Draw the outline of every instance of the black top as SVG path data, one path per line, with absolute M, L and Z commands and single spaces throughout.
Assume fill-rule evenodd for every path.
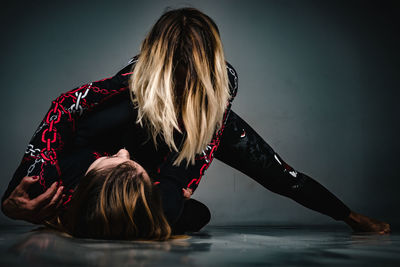
M 64 204 L 66 208 L 75 188 L 91 163 L 99 157 L 116 153 L 119 149 L 124 147 L 129 151 L 132 158 L 144 167 L 153 181 L 161 190 L 164 211 L 170 224 L 177 220 L 183 204 L 182 188 L 190 188 L 195 191 L 204 173 L 211 163 L 215 152 L 218 148 L 225 125 L 230 112 L 231 104 L 237 92 L 238 82 L 237 74 L 233 67 L 227 62 L 227 70 L 231 97 L 227 104 L 222 126 L 202 154 L 196 156 L 195 164 L 185 168 L 185 161 L 178 167 L 171 165 L 178 153 L 170 150 L 162 139 L 158 140 L 157 149 L 147 130 L 135 123 L 137 116 L 137 111 L 131 103 L 128 82 L 138 58 L 136 55 L 123 70 L 118 72 L 115 76 L 98 81 L 85 84 L 61 95 L 53 101 L 48 112 L 34 134 L 16 171 L 4 195 L 2 200 L 8 197 L 24 176 L 33 176 L 37 174 L 40 178 L 39 182 L 31 187 L 29 193 L 34 197 L 44 192 L 53 182 L 58 181 L 65 187 L 64 191 L 68 197 Z M 175 137 L 178 145 L 182 143 L 184 136 L 177 133 Z

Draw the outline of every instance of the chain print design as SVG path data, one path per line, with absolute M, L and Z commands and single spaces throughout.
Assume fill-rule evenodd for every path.
M 91 87 L 92 87 L 92 83 L 91 82 L 84 93 L 80 92 L 75 92 L 76 102 L 77 103 L 73 103 L 68 110 L 70 113 L 74 113 L 79 111 L 79 115 L 82 115 L 83 111 L 83 107 L 80 104 L 81 99 L 84 99 L 87 95 Z
M 133 65 L 131 66 L 135 66 L 135 64 L 136 64 L 138 60 L 138 56 L 134 56 L 133 58 L 129 60 L 128 65 L 131 64 Z M 130 72 L 129 72 L 121 74 L 121 76 L 127 76 L 133 74 L 133 71 L 132 71 Z
M 136 63 L 138 60 L 138 56 L 135 56 L 129 60 L 128 65 L 131 64 Z
M 237 93 L 238 85 L 238 77 L 235 70 L 227 65 L 228 66 L 226 66 L 229 71 L 229 72 L 234 78 L 234 85 L 230 85 L 233 87 L 233 97 L 235 97 Z
M 40 153 L 40 149 L 34 149 L 34 146 L 31 144 L 29 144 L 25 152 L 25 154 L 28 154 L 33 157 L 38 157 L 36 156 Z
M 46 126 L 47 125 L 46 122 L 42 122 L 42 123 L 35 132 L 33 136 L 34 138 L 42 129 L 42 128 Z
M 44 161 L 40 156 L 41 149 L 35 149 L 33 145 L 31 144 L 29 144 L 25 152 L 26 155 L 27 153 L 29 157 L 35 158 L 35 161 L 29 167 L 27 171 L 27 176 L 31 176 L 30 175 L 35 168 L 38 163 L 43 163 Z
M 127 86 L 116 89 L 106 89 L 102 88 L 103 82 L 112 78 L 107 78 L 93 83 L 89 83 L 68 92 L 60 95 L 57 99 L 53 101 L 50 109 L 39 127 L 36 131 L 32 139 L 25 152 L 24 160 L 31 161 L 31 165 L 28 167 L 26 176 L 39 175 L 39 182 L 45 190 L 47 187 L 45 173 L 46 168 L 51 167 L 55 168 L 60 184 L 62 184 L 61 175 L 61 171 L 58 164 L 58 153 L 63 149 L 65 140 L 64 139 L 70 137 L 75 130 L 75 119 L 83 114 L 83 112 L 90 109 L 106 100 L 114 95 L 126 90 Z

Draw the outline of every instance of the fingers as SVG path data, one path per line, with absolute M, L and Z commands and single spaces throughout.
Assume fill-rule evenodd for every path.
M 54 182 L 46 191 L 35 198 L 34 199 L 33 198 L 31 202 L 34 208 L 38 208 L 43 206 L 50 202 L 54 196 L 57 192 L 57 182 Z
M 38 178 L 30 177 L 24 177 L 20 183 L 10 196 L 3 203 L 3 210 L 5 214 L 11 218 L 18 219 L 22 219 L 34 223 L 43 223 L 46 219 L 54 216 L 63 202 L 63 186 L 58 187 L 58 183 L 54 182 L 45 192 L 33 199 L 29 198 L 27 191 L 30 185 L 38 181 Z
M 58 182 L 55 182 L 42 194 L 32 200 L 33 204 L 33 208 L 36 212 L 34 219 L 34 223 L 43 223 L 47 219 L 51 218 L 55 216 L 58 209 L 63 202 L 63 192 L 64 186 L 57 187 Z
M 61 199 L 62 201 L 62 194 L 64 187 L 62 186 L 60 186 L 57 190 L 53 197 L 49 203 L 48 206 L 53 207 L 53 206 L 56 207 L 58 203 L 59 203 Z
M 64 194 L 62 194 L 62 195 L 56 206 L 57 211 L 63 203 L 65 199 L 66 195 Z
M 183 194 L 184 197 L 186 198 L 190 198 L 192 194 L 192 190 L 190 188 L 184 189 L 186 188 L 182 188 Z
M 24 191 L 27 191 L 31 185 L 39 181 L 39 176 L 25 176 L 21 181 L 19 185 L 16 187 L 18 187 Z
M 58 209 L 62 204 L 64 195 L 63 196 L 63 192 L 64 186 L 57 187 L 58 182 L 55 182 L 42 194 L 37 197 L 31 201 L 32 212 L 35 213 L 30 217 L 30 221 L 36 224 L 40 224 L 44 223 L 48 219 L 50 219 L 57 215 Z
M 37 215 L 38 219 L 42 221 L 52 217 L 55 215 L 58 209 L 61 205 L 63 201 L 63 194 L 62 194 L 64 187 L 60 186 L 56 191 L 49 203 L 43 207 L 40 208 L 40 210 Z

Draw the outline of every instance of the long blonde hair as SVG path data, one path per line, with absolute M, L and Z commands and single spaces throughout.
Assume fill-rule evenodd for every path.
M 160 196 L 157 187 L 152 186 L 151 181 L 145 179 L 142 174 L 138 172 L 132 164 L 124 162 L 114 167 L 97 170 L 91 170 L 83 177 L 74 193 L 66 211 L 61 215 L 56 218 L 56 222 L 52 226 L 75 237 L 102 239 L 133 240 L 167 240 L 171 234 L 171 229 L 163 213 Z
M 155 24 L 142 42 L 140 54 L 129 83 L 130 85 L 132 101 L 138 109 L 137 123 L 147 128 L 151 134 L 156 145 L 156 137 L 161 136 L 169 148 L 179 152 L 178 157 L 174 160 L 174 165 L 178 165 L 186 159 L 186 166 L 190 163 L 194 163 L 195 155 L 202 152 L 220 127 L 229 96 L 228 78 L 223 48 L 218 28 L 212 19 L 195 8 L 182 8 L 165 12 Z M 174 136 L 174 130 L 185 135 L 183 146 L 175 143 Z M 178 81 L 178 69 L 183 70 L 184 81 Z M 181 91 L 177 85 L 182 82 Z

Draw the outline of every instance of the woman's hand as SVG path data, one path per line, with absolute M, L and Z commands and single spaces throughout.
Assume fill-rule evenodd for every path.
M 189 199 L 193 193 L 192 190 L 193 189 L 188 188 L 184 189 L 186 188 L 182 188 L 184 198 L 187 199 Z
M 39 181 L 38 176 L 26 176 L 21 181 L 19 185 L 14 189 L 10 195 L 2 204 L 2 210 L 5 215 L 13 219 L 18 219 L 27 221 L 36 224 L 40 224 L 44 223 L 46 219 L 49 219 L 56 215 L 57 212 L 62 203 L 62 199 L 63 197 L 62 192 L 64 188 L 63 186 L 58 187 L 57 182 L 55 182 L 43 193 L 35 198 L 31 199 L 28 194 L 28 190 L 31 185 Z

